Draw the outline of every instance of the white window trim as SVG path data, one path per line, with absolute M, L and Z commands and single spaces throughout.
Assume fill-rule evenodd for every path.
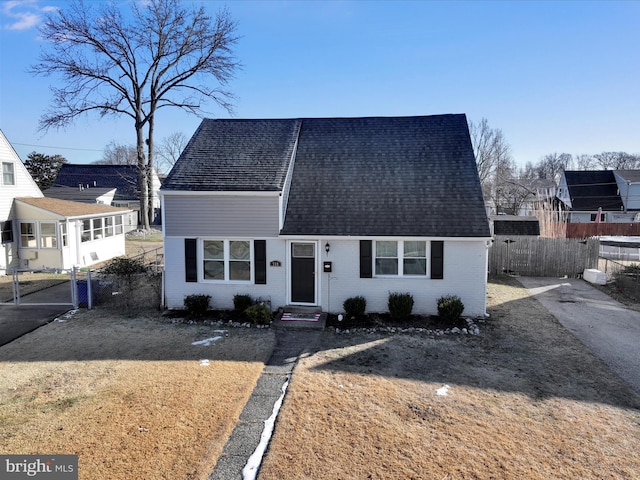
M 404 248 L 405 240 L 390 240 L 380 239 L 382 240 L 375 240 L 372 245 L 373 253 L 372 257 L 373 267 L 373 276 L 376 278 L 396 278 L 419 279 L 424 279 L 429 278 L 430 244 L 431 242 L 424 240 L 406 240 L 407 241 L 414 241 L 423 242 L 425 245 L 425 274 L 404 274 Z M 383 242 L 396 242 L 397 246 L 397 250 L 398 274 L 378 274 L 376 269 L 377 249 L 376 245 L 378 241 Z M 409 258 L 423 258 L 421 257 L 406 257 Z
M 251 239 L 233 238 L 226 239 L 216 238 L 199 238 L 197 247 L 198 269 L 198 281 L 203 283 L 224 284 L 254 284 L 254 268 L 255 264 L 254 251 L 254 243 Z M 247 280 L 229 280 L 230 244 L 232 241 L 246 242 L 249 244 L 250 254 L 249 262 L 250 266 L 250 278 Z M 224 275 L 224 280 L 208 279 L 204 277 L 204 241 L 223 241 L 223 247 Z
M 58 234 L 58 223 L 55 221 L 40 221 L 38 227 L 38 232 L 37 239 L 39 247 L 38 248 L 45 250 L 55 250 L 59 249 L 59 243 L 60 245 Z M 55 246 L 51 247 L 43 245 L 44 237 L 42 231 L 42 225 L 44 224 L 53 225 L 53 237 L 55 242 Z
M 20 221 L 18 227 L 19 240 L 19 244 L 21 249 L 38 249 L 39 242 L 38 227 L 38 222 L 34 221 Z M 23 242 L 22 224 L 30 224 L 34 225 L 33 230 L 33 235 L 35 239 L 36 245 L 34 246 L 24 245 Z
M 1 162 L 0 169 L 0 183 L 4 186 L 15 186 L 16 184 L 16 171 L 15 166 L 13 162 Z M 4 178 L 5 173 L 4 168 L 4 164 L 11 165 L 11 174 L 13 179 L 13 183 L 5 183 Z

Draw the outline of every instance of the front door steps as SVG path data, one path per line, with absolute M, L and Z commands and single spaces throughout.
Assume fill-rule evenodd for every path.
M 278 312 L 273 323 L 274 328 L 301 328 L 323 330 L 325 327 L 327 314 L 316 307 L 288 306 Z

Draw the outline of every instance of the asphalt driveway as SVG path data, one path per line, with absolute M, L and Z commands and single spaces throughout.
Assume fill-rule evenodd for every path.
M 0 346 L 10 342 L 50 322 L 59 316 L 72 309 L 70 288 L 69 281 L 64 283 L 24 296 L 21 305 L 5 304 L 0 304 Z M 55 305 L 55 303 L 70 302 L 65 305 Z
M 523 285 L 556 319 L 625 381 L 633 387 L 636 391 L 640 392 L 640 313 L 627 308 L 582 279 L 563 279 L 543 277 L 522 277 L 517 278 Z

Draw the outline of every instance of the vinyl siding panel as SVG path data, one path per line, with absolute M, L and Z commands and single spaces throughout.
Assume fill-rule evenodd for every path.
M 348 298 L 359 295 L 364 296 L 367 301 L 367 312 L 386 312 L 389 292 L 410 292 L 414 297 L 414 313 L 425 314 L 437 314 L 436 300 L 443 295 L 459 295 L 465 306 L 464 315 L 475 316 L 484 315 L 486 310 L 487 260 L 487 249 L 484 241 L 444 241 L 444 279 L 387 277 L 359 278 L 359 240 L 346 241 L 330 240 L 331 250 L 328 255 L 322 250 L 321 261 L 333 261 L 333 271 L 330 275 L 322 272 L 320 282 L 322 309 L 336 313 L 343 311 L 342 303 Z
M 279 231 L 279 196 L 272 196 L 204 195 L 165 195 L 164 202 L 164 220 L 166 236 L 183 236 L 187 235 L 192 237 L 209 236 L 224 238 L 236 237 L 270 237 L 277 236 Z
M 255 298 L 261 298 L 270 300 L 272 309 L 276 310 L 280 307 L 286 305 L 286 241 L 278 239 L 266 239 L 266 259 L 267 263 L 266 284 L 203 283 L 205 282 L 189 283 L 185 281 L 185 272 L 184 237 L 164 237 L 165 258 L 166 306 L 171 309 L 184 309 L 184 296 L 194 294 L 207 294 L 212 296 L 211 303 L 213 309 L 233 309 L 233 295 L 238 294 L 248 294 Z M 269 264 L 276 259 L 282 266 L 274 267 Z M 198 262 L 201 262 L 199 253 Z

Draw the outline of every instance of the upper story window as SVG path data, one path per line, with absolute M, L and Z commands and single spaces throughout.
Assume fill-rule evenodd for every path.
M 2 162 L 2 185 L 15 185 L 15 178 L 14 167 L 13 163 L 9 162 Z
M 202 240 L 203 280 L 234 281 L 251 281 L 251 276 L 252 250 L 250 241 L 230 240 Z
M 427 250 L 425 241 L 375 241 L 375 275 L 380 276 L 392 275 L 393 276 L 426 276 L 427 272 Z

